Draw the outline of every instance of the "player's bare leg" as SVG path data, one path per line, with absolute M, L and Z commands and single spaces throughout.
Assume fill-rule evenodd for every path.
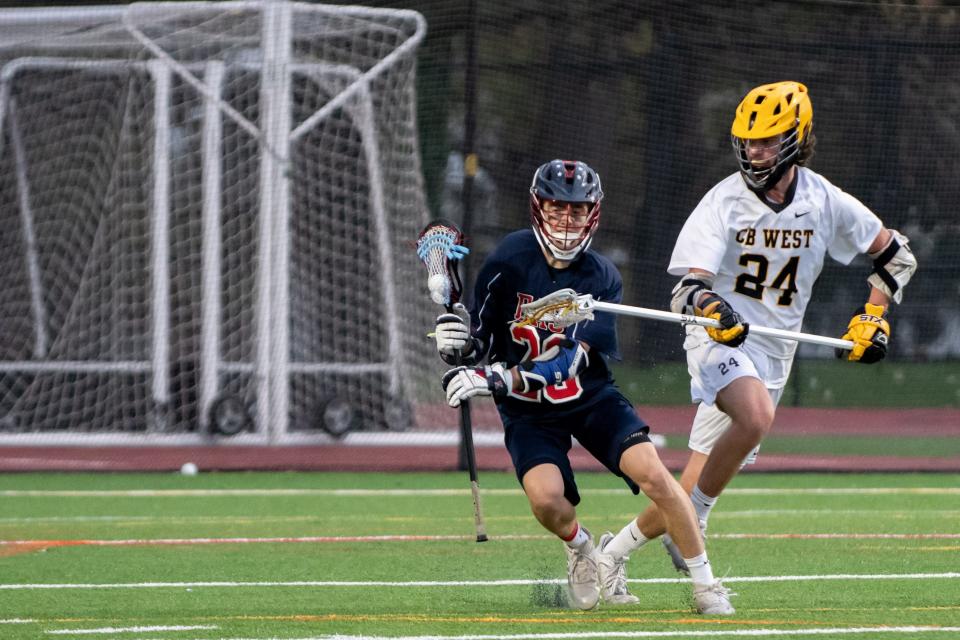
M 743 465 L 744 460 L 760 443 L 769 431 L 773 422 L 775 407 L 768 391 L 759 379 L 751 377 L 742 377 L 735 380 L 718 392 L 716 402 L 718 407 L 731 418 L 731 424 L 717 440 L 709 455 L 698 452 L 692 452 L 680 478 L 680 484 L 687 493 L 692 495 L 697 491 L 715 500 Z M 666 524 L 655 505 L 651 505 L 637 518 L 637 526 L 646 538 L 651 539 L 666 532 Z M 697 508 L 698 520 L 705 521 L 709 510 L 704 512 Z
M 632 446 L 623 453 L 620 464 L 621 471 L 637 483 L 646 496 L 654 503 L 662 518 L 666 529 L 672 532 L 679 547 L 690 557 L 703 553 L 703 543 L 698 531 L 694 510 L 687 494 L 676 481 L 660 460 L 653 445 L 649 442 Z
M 708 455 L 700 452 L 692 451 L 687 463 L 682 472 L 679 481 L 684 490 L 689 494 L 696 485 L 700 477 L 703 468 L 707 460 Z
M 522 484 L 534 516 L 542 526 L 559 537 L 566 538 L 570 534 L 576 523 L 576 513 L 575 508 L 565 496 L 563 479 L 559 468 L 552 464 L 541 464 L 532 468 L 523 476 Z
M 747 456 L 758 446 L 769 431 L 773 423 L 775 408 L 766 387 L 758 378 L 743 377 L 735 380 L 718 392 L 716 402 L 718 407 L 732 419 L 731 425 L 717 440 L 700 473 L 693 491 L 698 488 L 707 496 L 716 498 L 738 472 Z
M 644 540 L 660 537 L 664 547 L 670 557 L 672 563 L 676 570 L 685 574 L 690 574 L 682 553 L 667 532 L 664 521 L 655 505 L 650 505 L 637 519 L 637 526 Z M 680 483 L 684 491 L 688 494 L 693 492 L 707 459 L 707 455 L 693 450 L 681 474 Z M 700 521 L 701 534 L 705 534 L 705 521 Z
M 684 529 L 689 527 L 690 506 L 686 497 L 661 462 L 653 446 L 649 442 L 628 448 L 622 455 L 620 461 L 621 471 L 636 482 L 649 498 L 661 504 L 671 513 L 678 528 Z M 640 600 L 628 591 L 625 565 L 631 551 L 642 545 L 643 537 L 636 528 L 634 521 L 615 535 L 609 532 L 602 535 L 599 544 L 598 564 L 601 590 L 604 601 L 613 604 L 635 604 Z
M 565 497 L 563 478 L 559 468 L 552 464 L 540 464 L 523 474 L 522 484 L 534 515 L 540 524 L 563 540 L 567 557 L 568 595 L 573 606 L 582 609 L 591 609 L 598 603 L 600 595 L 596 552 L 591 534 L 577 522 L 575 506 Z
M 651 504 L 639 515 L 636 521 L 637 526 L 643 536 L 649 540 L 661 536 L 667 532 L 666 524 L 656 504 Z M 679 483 L 688 496 L 697 483 L 708 455 L 698 452 L 692 452 L 682 472 Z
M 616 542 L 623 544 L 626 553 L 643 546 L 647 542 L 667 533 L 667 525 L 656 503 L 651 503 L 644 511 L 617 536 Z M 692 452 L 680 478 L 680 485 L 687 495 L 693 490 L 707 457 L 706 455 L 698 452 Z
M 695 453 L 685 469 L 681 481 L 695 508 L 701 533 L 705 536 L 710 513 L 722 491 L 743 465 L 746 458 L 760 443 L 772 425 L 774 414 L 774 405 L 764 385 L 757 378 L 743 377 L 734 381 L 718 393 L 717 406 L 732 419 L 730 426 L 718 439 L 708 456 Z M 680 572 L 690 573 L 678 547 L 667 533 L 660 538 L 675 568 Z M 650 527 L 650 533 L 656 532 L 656 528 Z
M 691 496 L 701 531 L 705 534 L 710 513 L 722 491 L 743 466 L 743 461 L 760 443 L 769 431 L 773 421 L 775 408 L 768 391 L 759 378 L 743 377 L 735 380 L 718 392 L 716 405 L 731 418 L 731 425 L 718 439 L 708 456 L 697 452 L 693 453 L 681 477 L 681 484 Z M 638 519 L 638 526 L 645 537 L 651 538 L 664 533 L 664 523 L 659 514 L 648 508 Z M 675 568 L 679 571 L 688 573 L 678 544 L 667 534 L 661 538 Z
M 731 593 L 714 577 L 709 563 L 692 504 L 687 494 L 662 463 L 653 445 L 648 442 L 631 446 L 622 454 L 620 464 L 621 471 L 636 482 L 651 501 L 655 503 L 668 529 L 673 536 L 687 566 L 693 583 L 696 608 L 700 613 L 727 615 L 735 612 L 729 601 Z

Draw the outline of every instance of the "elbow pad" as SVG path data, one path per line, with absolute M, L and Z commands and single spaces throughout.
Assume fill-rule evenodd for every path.
M 670 306 L 671 312 L 687 315 L 696 315 L 696 302 L 700 292 L 712 289 L 713 277 L 707 274 L 688 274 L 682 278 L 673 289 Z
M 521 392 L 535 391 L 549 385 L 559 384 L 568 379 L 574 377 L 584 370 L 589 364 L 588 353 L 579 342 L 564 339 L 560 344 L 552 347 L 533 360 L 522 363 L 518 366 L 518 370 L 522 384 Z
M 868 254 L 873 261 L 873 270 L 868 279 L 869 284 L 881 291 L 899 305 L 902 299 L 902 290 L 910 280 L 917 267 L 917 261 L 908 245 L 909 239 L 895 230 L 891 229 L 891 238 L 887 245 L 878 252 Z

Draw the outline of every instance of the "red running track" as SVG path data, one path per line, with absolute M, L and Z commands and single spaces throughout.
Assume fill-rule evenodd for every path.
M 184 447 L 28 446 L 0 446 L 0 471 L 177 471 L 185 461 L 195 462 L 201 470 L 398 471 L 456 470 L 459 453 L 455 445 L 433 446 L 385 446 L 373 444 L 351 446 L 334 442 L 325 445 L 280 447 L 231 445 Z M 889 437 L 899 435 L 960 438 L 960 409 L 868 410 L 846 409 L 779 408 L 774 433 L 805 436 L 850 435 Z M 853 456 L 761 454 L 752 471 L 856 472 L 861 471 L 937 471 L 960 472 L 960 460 L 955 457 Z M 691 407 L 639 407 L 639 412 L 657 434 L 686 434 L 695 410 Z M 450 432 L 457 413 L 443 406 L 419 408 L 416 418 L 417 428 Z M 477 447 L 478 466 L 484 470 L 511 470 L 509 457 L 501 444 Z M 500 425 L 492 405 L 474 412 L 477 433 L 500 434 Z M 583 449 L 575 446 L 571 455 L 576 470 L 599 470 L 603 468 Z M 686 461 L 687 451 L 663 449 L 660 456 L 671 470 L 678 471 Z M 891 452 L 897 448 L 891 440 Z

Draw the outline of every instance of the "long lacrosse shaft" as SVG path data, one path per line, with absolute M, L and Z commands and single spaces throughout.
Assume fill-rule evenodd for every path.
M 473 500 L 476 537 L 477 542 L 483 542 L 488 540 L 482 513 L 481 499 L 479 489 L 477 468 L 472 431 L 472 420 L 468 401 L 462 401 L 460 407 L 460 420 L 462 445 L 465 453 Z
M 720 323 L 715 319 L 698 316 L 694 316 L 658 310 L 599 301 L 594 301 L 592 307 L 596 310 L 634 317 L 671 322 L 681 324 L 690 324 L 720 328 Z M 851 350 L 854 345 L 852 341 L 818 335 L 766 327 L 751 324 L 749 330 L 751 334 L 826 346 L 847 350 Z
M 474 444 L 472 430 L 472 421 L 469 401 L 463 400 L 460 405 L 460 421 L 462 451 L 465 455 L 471 488 L 474 510 L 476 537 L 476 543 L 488 541 L 483 517 Z M 455 353 L 455 361 L 458 366 L 462 363 L 462 355 L 458 349 Z M 449 313 L 454 313 L 453 305 L 448 305 L 447 309 Z

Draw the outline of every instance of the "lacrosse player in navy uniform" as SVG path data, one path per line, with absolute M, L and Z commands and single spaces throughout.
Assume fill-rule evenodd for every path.
M 842 338 L 854 342 L 851 350 L 836 353 L 847 361 L 871 364 L 885 357 L 891 333 L 886 313 L 892 302 L 899 303 L 917 264 L 905 235 L 886 227 L 868 207 L 805 166 L 814 152 L 813 107 L 806 86 L 793 80 L 757 86 L 744 97 L 735 113 L 730 135 L 740 170 L 721 181 L 708 192 L 688 218 L 676 242 L 668 271 L 681 279 L 673 289 L 672 311 L 711 317 L 721 322 L 721 329 L 687 325 L 684 347 L 691 376 L 691 398 L 699 404 L 688 444 L 692 452 L 680 482 L 691 495 L 702 531 L 720 494 L 742 467 L 755 461 L 759 445 L 773 425 L 775 410 L 788 379 L 797 343 L 749 333 L 749 324 L 798 331 L 826 255 L 846 265 L 858 254 L 867 254 L 873 261 L 865 304 L 854 313 Z M 652 507 L 643 513 L 638 524 L 645 536 L 618 534 L 615 541 L 628 552 L 664 533 L 664 522 Z M 678 570 L 687 571 L 674 545 L 665 534 L 662 540 Z
M 592 609 L 602 594 L 606 603 L 629 604 L 639 600 L 626 590 L 625 557 L 605 553 L 612 534 L 604 534 L 596 548 L 590 533 L 577 522 L 575 506 L 581 501 L 568 456 L 573 437 L 612 472 L 623 479 L 636 495 L 641 489 L 657 506 L 691 570 L 697 611 L 708 614 L 733 614 L 728 591 L 712 574 L 689 498 L 660 460 L 648 436 L 648 428 L 614 384 L 604 357 L 619 358 L 614 315 L 597 312 L 595 320 L 560 329 L 545 323 L 534 325 L 521 323 L 520 306 L 567 287 L 602 301 L 621 302 L 622 279 L 612 262 L 588 248 L 598 225 L 603 194 L 598 174 L 583 162 L 554 160 L 536 169 L 530 191 L 532 228 L 509 233 L 487 258 L 477 278 L 470 316 L 472 332 L 457 314 L 439 316 L 435 333 L 439 354 L 451 365 L 459 353 L 465 366 L 452 367 L 442 378 L 450 406 L 477 396 L 493 396 L 505 430 L 505 443 L 536 520 L 565 543 L 570 600 L 577 608 Z

